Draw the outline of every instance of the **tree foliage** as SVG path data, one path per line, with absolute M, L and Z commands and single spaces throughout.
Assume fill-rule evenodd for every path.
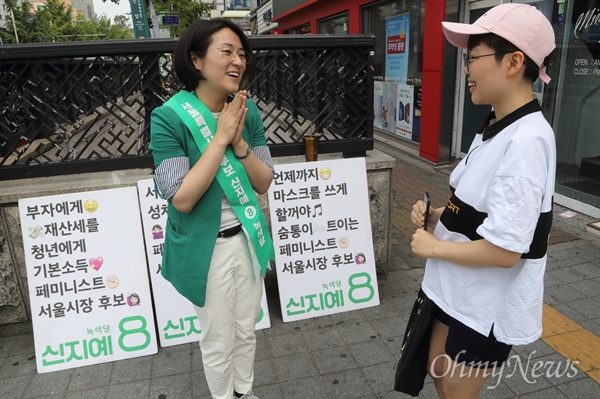
M 179 0 L 176 2 L 169 0 L 154 0 L 154 4 L 157 14 L 164 12 L 177 12 L 179 17 L 179 25 L 170 27 L 172 37 L 180 37 L 187 28 L 194 22 L 204 17 L 206 13 L 210 11 L 211 7 L 208 4 L 191 0 Z
M 157 14 L 165 13 L 167 12 L 172 13 L 176 12 L 179 18 L 179 25 L 169 27 L 172 37 L 180 37 L 183 32 L 194 22 L 206 16 L 211 10 L 211 5 L 200 1 L 190 0 L 179 0 L 175 1 L 171 0 L 154 0 L 153 3 Z M 127 0 L 103 0 L 104 2 L 109 1 L 118 5 L 121 1 L 129 1 Z M 149 0 L 144 0 L 147 12 L 150 13 Z M 149 27 L 153 26 L 148 14 Z
M 95 17 L 88 20 L 75 20 L 72 6 L 67 6 L 59 0 L 48 0 L 44 6 L 34 10 L 29 2 L 25 0 L 20 6 L 17 0 L 5 0 L 5 9 L 14 15 L 14 25 L 11 17 L 7 18 L 6 24 L 7 30 L 1 33 L 3 43 L 30 43 L 76 41 L 87 40 L 102 40 L 133 39 L 131 28 L 128 24 L 129 18 L 122 16 L 115 17 L 114 25 L 107 16 Z M 15 36 L 15 26 L 17 32 Z

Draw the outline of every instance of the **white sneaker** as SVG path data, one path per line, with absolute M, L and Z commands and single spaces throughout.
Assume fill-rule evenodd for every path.
M 261 399 L 254 395 L 253 394 L 251 390 L 250 392 L 244 395 L 240 398 L 238 399 Z

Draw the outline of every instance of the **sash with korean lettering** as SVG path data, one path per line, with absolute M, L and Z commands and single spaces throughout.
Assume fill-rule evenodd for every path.
M 266 269 L 271 267 L 269 261 L 275 259 L 273 243 L 268 231 L 268 227 L 244 167 L 235 156 L 232 147 L 228 144 L 216 175 L 218 181 L 251 242 L 257 260 L 264 277 L 266 274 Z M 165 103 L 176 112 L 190 130 L 199 149 L 203 153 L 216 132 L 217 123 L 212 113 L 193 93 L 181 91 Z

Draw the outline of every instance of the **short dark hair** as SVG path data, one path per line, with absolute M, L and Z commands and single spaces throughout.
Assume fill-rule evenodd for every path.
M 492 49 L 497 55 L 495 56 L 496 61 L 500 61 L 505 54 L 511 53 L 517 51 L 523 51 L 505 39 L 493 33 L 486 33 L 488 34 L 474 35 L 469 36 L 467 47 L 469 51 L 480 45 L 484 45 Z M 525 65 L 524 78 L 533 83 L 539 78 L 539 67 L 527 54 L 523 53 L 525 57 L 524 64 Z M 551 52 L 545 59 L 543 65 L 547 65 L 552 54 Z
M 236 24 L 226 19 L 219 18 L 208 20 L 200 20 L 193 23 L 188 27 L 179 40 L 175 48 L 173 55 L 173 66 L 176 77 L 183 83 L 186 89 L 190 91 L 195 90 L 200 80 L 205 80 L 201 73 L 194 67 L 191 56 L 192 52 L 202 58 L 206 55 L 207 49 L 212 42 L 215 33 L 225 28 L 232 30 L 239 38 L 244 49 L 252 54 L 251 46 L 247 37 L 241 28 Z M 247 66 L 240 83 L 240 89 L 245 89 L 249 84 L 253 78 L 255 66 L 254 62 L 250 62 Z

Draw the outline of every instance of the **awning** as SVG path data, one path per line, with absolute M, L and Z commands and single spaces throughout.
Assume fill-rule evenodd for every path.
M 250 11 L 248 10 L 228 10 L 222 13 L 221 16 L 223 18 L 243 18 L 247 17 L 250 13 Z

